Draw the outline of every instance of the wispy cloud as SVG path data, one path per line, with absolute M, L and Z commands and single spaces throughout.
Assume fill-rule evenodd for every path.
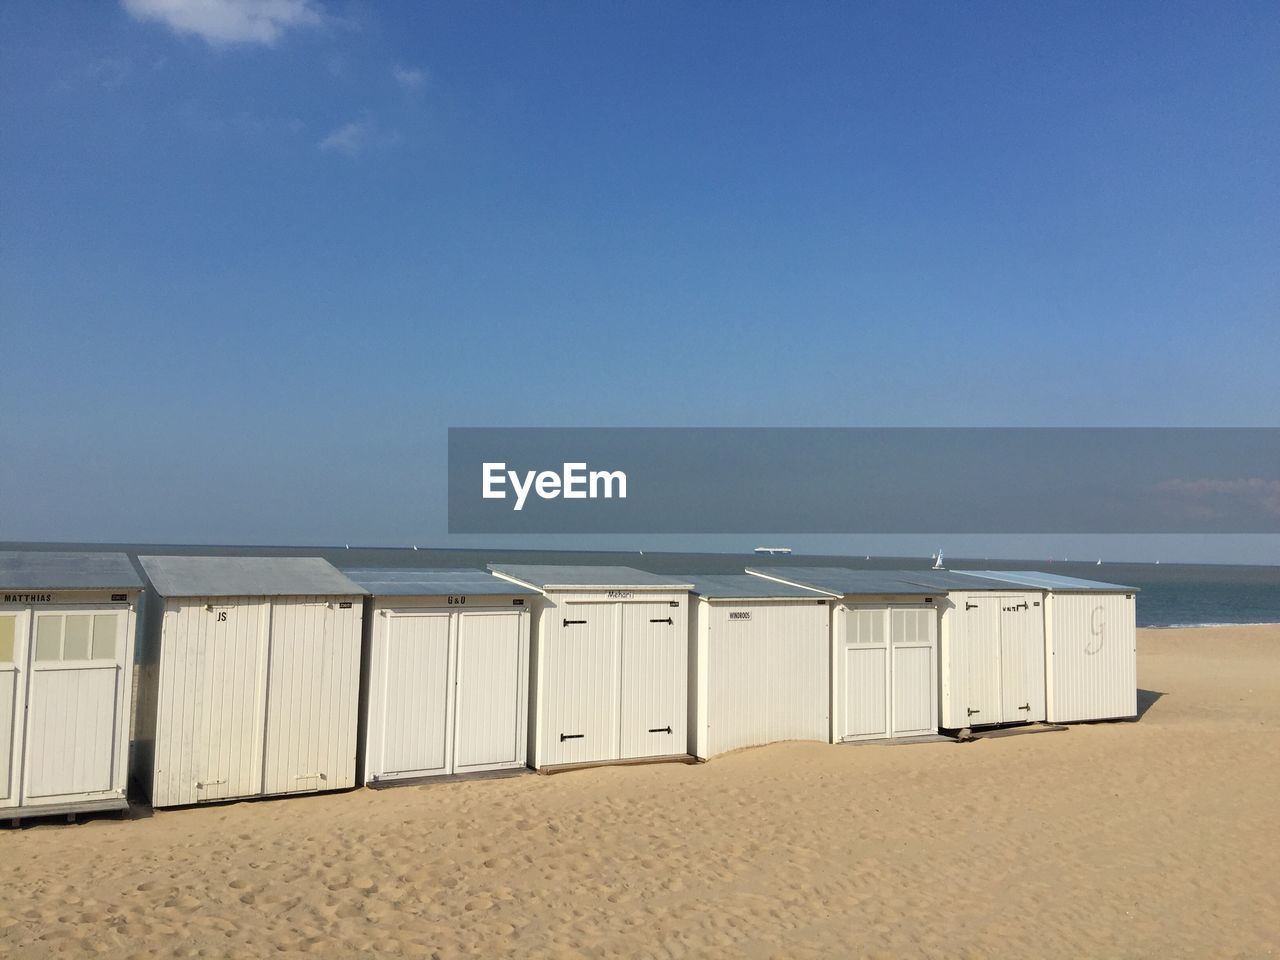
M 391 146 L 399 141 L 399 132 L 392 130 L 383 130 L 371 117 L 366 117 L 344 124 L 332 130 L 319 142 L 318 147 L 321 152 L 341 154 L 353 158 L 371 148 L 382 148 Z
M 426 71 L 420 68 L 408 67 L 398 64 L 392 68 L 392 73 L 397 83 L 405 90 L 411 92 L 419 91 L 426 85 L 428 78 Z
M 1280 517 L 1280 481 L 1255 477 L 1236 479 L 1170 479 L 1156 485 L 1155 492 L 1179 503 L 1192 515 L 1204 519 L 1245 511 L 1263 516 Z
M 285 31 L 295 27 L 320 24 L 325 17 L 314 0 L 121 0 L 124 9 L 135 19 L 163 24 L 175 32 L 199 36 L 211 45 L 220 46 L 242 43 L 273 45 Z

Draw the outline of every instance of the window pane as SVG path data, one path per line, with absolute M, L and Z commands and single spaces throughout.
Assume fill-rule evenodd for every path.
M 92 646 L 92 659 L 114 659 L 116 655 L 117 614 L 99 614 L 94 616 Z
M 0 615 L 0 663 L 13 663 L 16 627 L 16 616 L 6 616 Z
M 87 660 L 89 656 L 89 646 L 92 616 L 85 614 L 78 615 L 67 615 L 66 620 L 62 660 Z
M 58 615 L 45 615 L 37 617 L 35 656 L 36 661 L 57 661 L 60 657 L 60 651 L 62 635 L 62 617 Z

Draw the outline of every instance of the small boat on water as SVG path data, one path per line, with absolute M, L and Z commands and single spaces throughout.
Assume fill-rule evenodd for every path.
M 754 548 L 754 553 L 762 555 L 790 555 L 792 552 L 792 548 L 786 547 L 771 547 L 762 546 Z

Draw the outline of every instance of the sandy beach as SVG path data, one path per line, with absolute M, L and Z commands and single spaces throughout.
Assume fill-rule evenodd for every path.
M 45 823 L 0 831 L 0 953 L 9 956 L 348 956 L 357 950 L 411 956 L 658 957 L 1259 957 L 1280 954 L 1280 836 L 1275 817 L 1280 789 L 1280 626 L 1144 631 L 1139 636 L 1140 721 L 955 743 L 837 747 L 797 742 L 741 751 L 699 766 L 653 765 L 236 804 L 65 824 Z

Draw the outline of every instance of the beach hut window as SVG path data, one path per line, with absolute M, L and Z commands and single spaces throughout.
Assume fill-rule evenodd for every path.
M 56 661 L 60 659 L 61 653 L 63 617 L 59 616 L 46 616 L 37 617 L 35 653 L 35 661 Z
M 92 619 L 91 615 L 68 615 L 65 621 L 62 660 L 87 660 L 89 656 L 89 645 Z
M 91 659 L 96 659 L 115 660 L 116 653 L 117 614 L 96 614 L 93 619 L 93 627 Z
M 14 657 L 16 626 L 16 616 L 0 616 L 0 663 L 9 663 L 13 662 Z

